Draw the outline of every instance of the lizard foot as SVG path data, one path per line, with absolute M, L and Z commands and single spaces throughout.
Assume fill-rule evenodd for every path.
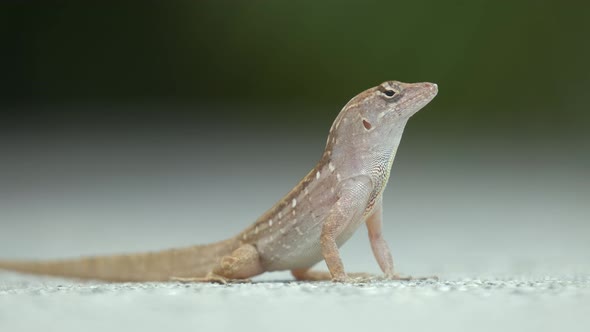
M 375 280 L 376 276 L 372 274 L 366 273 L 355 273 L 343 274 L 340 276 L 332 276 L 330 272 L 324 271 L 315 271 L 307 269 L 301 269 L 299 270 L 292 270 L 293 276 L 299 281 L 330 281 L 340 283 L 366 283 Z
M 389 275 L 385 275 L 381 280 L 395 280 L 404 281 L 419 280 L 417 281 L 424 280 L 429 280 L 431 279 L 437 281 L 440 279 L 437 276 L 419 277 L 406 276 L 402 276 L 398 274 L 393 274 Z
M 179 282 L 184 283 L 216 283 L 220 284 L 241 283 L 251 283 L 251 279 L 230 279 L 213 273 L 209 273 L 204 277 L 171 277 L 170 280 Z
M 331 279 L 333 282 L 340 283 L 367 283 L 378 279 L 379 278 L 375 275 L 367 273 L 349 273 L 342 277 L 335 277 Z

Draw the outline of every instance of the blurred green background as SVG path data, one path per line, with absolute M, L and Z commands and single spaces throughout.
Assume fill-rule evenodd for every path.
M 587 2 L 549 1 L 338 1 L 241 1 L 129 2 L 113 5 L 79 3 L 11 2 L 3 4 L 0 15 L 5 49 L 0 106 L 16 120 L 40 118 L 68 122 L 111 115 L 134 120 L 191 115 L 218 117 L 237 123 L 249 121 L 267 126 L 306 126 L 309 119 L 324 132 L 340 108 L 354 95 L 385 80 L 438 82 L 441 91 L 417 130 L 437 135 L 454 135 L 469 137 L 474 133 L 526 136 L 562 135 L 573 139 L 588 135 L 590 78 L 589 6 Z M 202 105 L 223 106 L 224 112 L 209 111 Z

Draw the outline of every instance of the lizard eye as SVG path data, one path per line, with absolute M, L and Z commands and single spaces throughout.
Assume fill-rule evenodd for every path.
M 384 94 L 389 97 L 393 97 L 395 95 L 395 91 L 391 90 L 386 90 L 385 89 Z

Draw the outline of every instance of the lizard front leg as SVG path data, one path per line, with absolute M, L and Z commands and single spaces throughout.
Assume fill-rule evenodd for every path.
M 366 223 L 371 246 L 374 256 L 387 279 L 406 280 L 410 280 L 412 277 L 401 277 L 394 272 L 394 267 L 392 255 L 388 245 L 387 244 L 382 235 L 382 197 L 380 196 L 374 207 L 371 215 L 367 218 Z
M 344 230 L 355 231 L 346 228 L 356 226 L 362 217 L 368 201 L 371 190 L 371 181 L 366 177 L 360 176 L 345 180 L 340 186 L 336 203 L 332 206 L 326 218 L 323 220 L 320 238 L 320 244 L 323 257 L 327 265 L 330 274 L 312 271 L 305 269 L 292 270 L 292 274 L 299 280 L 325 280 L 329 275 L 334 282 L 349 282 L 356 281 L 354 277 L 366 277 L 366 274 L 359 274 L 352 276 L 346 274 L 339 252 L 337 240 Z
M 439 279 L 435 276 L 414 278 L 410 276 L 401 276 L 394 271 L 394 267 L 392 255 L 388 245 L 382 235 L 382 196 L 378 200 L 375 204 L 372 214 L 367 218 L 366 223 L 371 246 L 374 256 L 385 275 L 385 279 L 392 280 L 412 280 Z

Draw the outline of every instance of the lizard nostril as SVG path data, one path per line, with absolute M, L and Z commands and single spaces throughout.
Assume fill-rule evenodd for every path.
M 372 127 L 372 125 L 367 121 L 363 119 L 363 127 L 364 125 L 365 129 L 370 130 Z
M 423 84 L 425 88 L 432 89 L 437 89 L 437 84 L 431 83 L 425 83 Z

